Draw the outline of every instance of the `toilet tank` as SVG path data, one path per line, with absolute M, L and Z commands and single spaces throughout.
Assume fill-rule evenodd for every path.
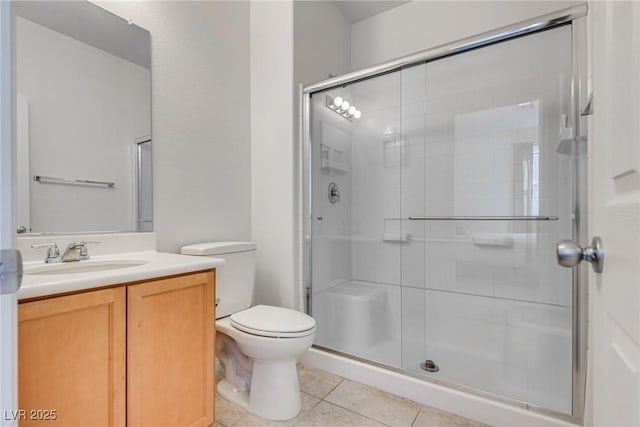
M 215 292 L 218 303 L 216 309 L 216 318 L 222 318 L 252 306 L 254 292 L 256 259 L 255 261 L 256 244 L 252 242 L 211 242 L 190 245 L 182 247 L 181 253 L 185 255 L 214 257 L 223 259 L 227 262 L 223 267 L 216 269 L 216 288 Z

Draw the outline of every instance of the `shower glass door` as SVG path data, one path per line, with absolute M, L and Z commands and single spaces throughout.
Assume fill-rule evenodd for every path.
M 572 412 L 572 271 L 558 266 L 555 259 L 555 243 L 572 235 L 572 143 L 561 139 L 570 137 L 567 120 L 571 115 L 572 50 L 570 25 L 431 62 L 403 72 L 403 131 L 407 137 L 406 157 L 413 160 L 402 169 L 401 217 L 424 216 L 424 220 L 402 220 L 402 232 L 412 236 L 410 243 L 402 245 L 402 282 L 403 368 L 431 377 L 566 413 Z M 424 322 L 416 322 L 420 312 Z
M 556 265 L 555 242 L 573 236 L 574 141 L 571 127 L 573 63 L 570 24 L 389 73 L 341 87 L 311 94 L 311 312 L 317 322 L 316 345 L 407 371 L 416 375 L 571 415 L 572 408 L 572 271 Z M 338 101 L 346 101 L 361 114 L 351 115 Z
M 387 218 L 398 218 L 400 214 L 401 169 L 400 164 L 402 151 L 397 140 L 401 132 L 401 73 L 396 72 L 340 88 L 314 94 L 311 99 L 312 168 L 312 314 L 318 324 L 315 344 L 396 367 L 401 367 L 401 246 L 395 239 L 401 230 L 387 229 Z M 345 102 L 360 111 L 359 118 L 342 109 Z M 331 197 L 331 188 L 339 192 L 339 198 Z

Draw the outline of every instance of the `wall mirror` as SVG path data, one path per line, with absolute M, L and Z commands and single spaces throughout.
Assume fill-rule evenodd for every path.
M 151 116 L 151 61 L 149 32 L 87 1 L 15 1 L 16 18 L 17 200 L 16 224 L 18 233 L 42 233 L 152 231 Z

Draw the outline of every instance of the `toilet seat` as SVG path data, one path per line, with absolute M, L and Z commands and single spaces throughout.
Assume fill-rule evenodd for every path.
M 230 325 L 237 329 L 250 334 L 266 337 L 281 338 L 293 338 L 306 336 L 312 334 L 315 328 L 315 320 L 311 317 L 303 313 L 293 310 L 280 307 L 276 307 L 263 305 L 259 305 L 254 307 L 235 313 L 230 316 Z

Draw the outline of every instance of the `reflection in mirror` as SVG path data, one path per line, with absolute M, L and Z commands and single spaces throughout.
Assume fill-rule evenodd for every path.
M 15 3 L 16 14 L 17 112 L 17 233 L 135 231 L 151 231 L 152 227 L 150 37 L 148 32 L 86 1 L 21 1 Z

